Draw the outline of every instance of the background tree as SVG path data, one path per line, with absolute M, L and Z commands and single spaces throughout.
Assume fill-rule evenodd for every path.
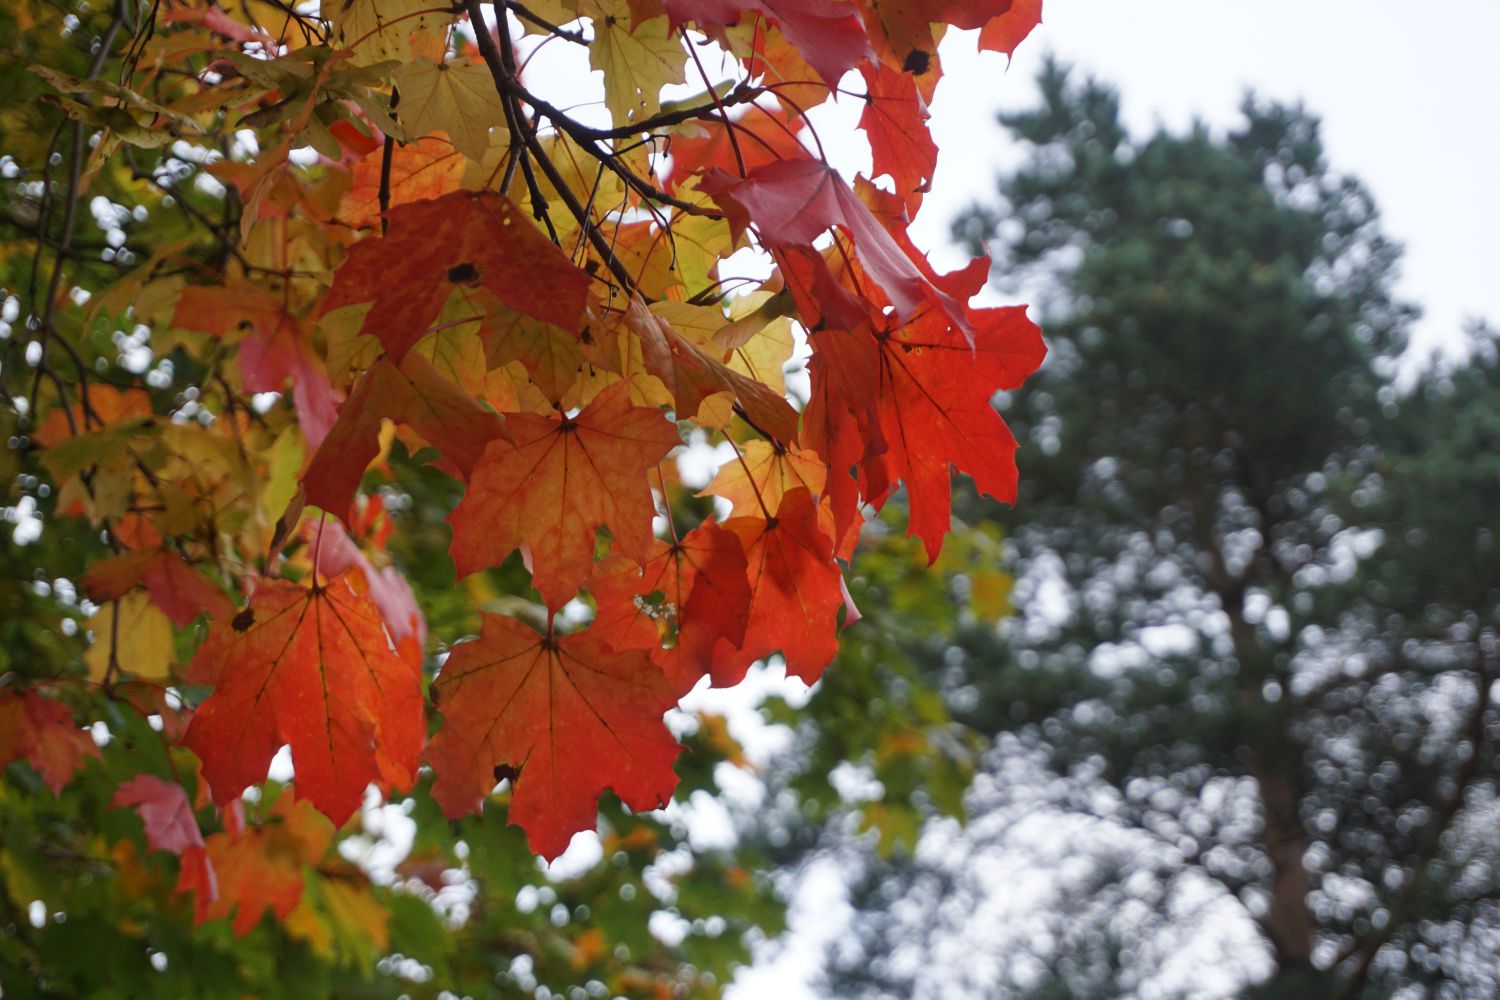
M 1051 356 L 1004 408 L 1024 445 L 1022 498 L 1013 514 L 981 508 L 1006 524 L 1021 616 L 997 629 L 963 629 L 924 659 L 960 720 L 986 735 L 991 750 L 968 798 L 976 817 L 965 833 L 935 822 L 913 861 L 867 865 L 855 883 L 857 945 L 834 949 L 829 982 L 846 996 L 946 995 L 945 991 L 1053 997 L 1152 995 L 1311 997 L 1484 995 L 1495 989 L 1495 784 L 1497 594 L 1490 507 L 1500 488 L 1492 447 L 1498 410 L 1493 338 L 1476 332 L 1470 362 L 1428 366 L 1406 396 L 1393 384 L 1412 311 L 1390 295 L 1398 249 L 1382 236 L 1369 194 L 1327 166 L 1315 119 L 1302 109 L 1247 100 L 1239 128 L 1129 136 L 1113 90 L 1051 64 L 1040 77 L 1041 105 L 1001 118 L 1029 155 L 1000 185 L 1002 205 L 966 216 L 958 233 L 990 242 L 1005 267 L 1041 293 Z

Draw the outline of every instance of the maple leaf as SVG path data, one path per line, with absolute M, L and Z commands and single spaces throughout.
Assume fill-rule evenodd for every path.
M 748 170 L 778 160 L 807 156 L 807 152 L 797 137 L 800 121 L 783 108 L 771 110 L 752 103 L 731 125 L 716 119 L 693 123 L 696 134 L 685 130 L 670 137 L 668 148 L 671 158 L 671 172 L 668 178 L 668 190 L 675 190 L 689 178 L 712 168 L 736 170 L 741 159 Z M 735 148 L 736 131 L 752 135 L 756 138 L 738 141 L 738 159 Z
M 376 567 L 340 523 L 312 525 L 309 521 L 306 530 L 312 544 L 318 547 L 320 571 L 331 577 L 339 576 L 346 572 L 355 571 L 364 579 L 359 591 L 368 594 L 379 610 L 400 654 L 405 655 L 403 640 L 412 639 L 419 650 L 427 635 L 426 622 L 409 583 L 394 566 Z
M 832 543 L 820 524 L 817 504 L 806 488 L 788 490 L 774 516 L 768 519 L 758 515 L 730 518 L 721 527 L 738 535 L 745 550 L 751 599 L 744 641 L 738 649 L 724 640 L 715 644 L 710 673 L 714 686 L 730 686 L 742 680 L 751 663 L 779 650 L 784 658 L 788 674 L 813 684 L 837 652 L 837 612 L 844 604 L 841 573 L 833 558 Z
M 578 328 L 590 278 L 532 224 L 507 197 L 491 192 L 456 191 L 438 198 L 409 203 L 390 209 L 386 235 L 367 238 L 351 247 L 324 302 L 324 312 L 363 302 L 373 303 L 359 331 L 378 338 L 397 363 L 423 337 L 453 290 L 476 283 L 493 293 L 504 305 L 566 329 Z
M 502 773 L 515 775 L 509 820 L 524 829 L 532 850 L 550 860 L 565 851 L 573 834 L 596 826 L 598 796 L 610 788 L 634 811 L 664 807 L 678 782 L 672 766 L 681 748 L 661 720 L 676 699 L 661 671 L 639 650 L 615 651 L 590 632 L 560 636 L 540 633 L 513 618 L 484 613 L 480 638 L 455 645 L 434 685 L 444 724 L 427 749 L 435 774 L 432 793 L 450 818 L 478 810 Z
M 619 551 L 639 562 L 649 558 L 654 507 L 645 474 L 681 442 L 676 427 L 655 409 L 631 405 L 628 382 L 607 387 L 578 415 L 509 414 L 506 425 L 511 440 L 497 439 L 488 445 L 473 472 L 467 492 L 448 519 L 453 528 L 453 554 L 460 577 L 497 564 L 522 544 L 530 550 L 534 586 L 554 611 L 571 599 L 592 570 L 596 528 L 607 526 Z
M 856 8 L 842 0 L 663 0 L 673 28 L 690 19 L 710 31 L 739 23 L 743 17 L 758 15 L 777 26 L 830 87 L 835 87 L 844 73 L 871 54 L 870 44 Z
M 86 622 L 95 639 L 83 656 L 92 680 L 102 682 L 107 679 L 113 665 L 139 678 L 161 680 L 168 677 L 174 659 L 172 623 L 151 601 L 147 594 L 132 593 L 106 603 Z
M 936 58 L 936 40 L 933 25 L 940 24 L 967 30 L 979 28 L 1007 13 L 1019 0 L 904 0 L 898 4 L 878 0 L 857 0 L 865 13 L 865 21 L 890 65 L 909 73 L 922 75 Z
M 85 590 L 94 601 L 104 602 L 121 598 L 138 584 L 143 586 L 154 604 L 179 628 L 188 625 L 203 612 L 214 618 L 228 617 L 234 608 L 220 587 L 192 566 L 179 554 L 163 547 L 131 551 L 93 564 L 85 573 L 81 581 Z
M 937 164 L 938 150 L 927 125 L 929 113 L 915 82 L 910 75 L 895 71 L 882 64 L 860 68 L 867 86 L 866 105 L 858 124 L 870 139 L 874 175 L 887 174 L 892 178 L 897 192 L 911 211 L 919 194 L 928 190 Z
M 592 17 L 593 37 L 589 45 L 590 66 L 604 74 L 606 106 L 616 124 L 622 125 L 654 116 L 660 111 L 660 92 L 665 85 L 684 83 L 684 68 L 688 55 L 676 33 L 669 28 L 667 17 L 653 17 L 630 26 L 625 4 L 616 0 L 590 0 L 580 6 L 580 13 Z
M 489 441 L 507 434 L 500 417 L 441 374 L 419 352 L 411 352 L 397 364 L 389 357 L 379 359 L 361 378 L 342 405 L 337 418 L 303 475 L 308 501 L 348 522 L 351 504 L 365 470 L 379 452 L 379 432 L 385 418 L 408 426 L 442 450 L 462 475 L 470 475 Z
M 828 330 L 811 335 L 813 393 L 806 416 L 807 440 L 832 462 L 844 462 L 859 452 L 866 495 L 878 507 L 900 479 L 906 484 L 910 509 L 909 532 L 923 538 L 930 561 L 936 559 L 949 524 L 951 466 L 969 474 L 980 491 L 1012 503 L 1016 489 L 1015 440 L 989 400 L 996 391 L 1015 388 L 1040 364 L 1045 352 L 1038 328 L 1025 317 L 1025 307 L 972 310 L 973 347 L 934 309 L 925 310 L 905 326 L 886 332 Z M 849 377 L 855 370 L 872 374 L 870 382 Z M 863 435 L 863 446 L 849 444 L 849 435 Z
M 1008 10 L 995 16 L 985 23 L 981 30 L 978 43 L 981 50 L 999 51 L 1010 58 L 1018 46 L 1042 20 L 1042 0 L 1012 0 Z
M 699 492 L 698 496 L 717 495 L 731 504 L 735 516 L 778 509 L 786 492 L 799 488 L 808 490 L 815 498 L 823 494 L 827 478 L 827 466 L 816 454 L 794 447 L 778 447 L 766 441 L 751 441 L 739 446 L 736 457 L 722 465 L 709 485 Z
M 0 768 L 18 759 L 27 760 L 56 795 L 60 793 L 87 758 L 100 758 L 99 750 L 89 733 L 77 725 L 68 709 L 58 702 L 31 691 L 18 692 L 0 688 Z
M 626 322 L 641 340 L 643 362 L 647 370 L 664 384 L 675 401 L 679 418 L 697 417 L 705 400 L 720 393 L 728 393 L 741 408 L 745 416 L 763 431 L 781 440 L 790 440 L 795 436 L 798 416 L 784 398 L 761 382 L 731 369 L 680 335 L 662 318 L 654 314 L 637 299 L 627 306 Z
M 326 7 L 325 13 L 334 26 L 334 42 L 341 47 L 352 49 L 358 62 L 377 63 L 385 60 L 408 61 L 412 55 L 412 36 L 419 33 L 428 34 L 452 18 L 443 9 L 427 0 L 332 0 Z
M 172 325 L 222 336 L 243 332 L 238 361 L 246 390 L 253 392 L 280 392 L 290 380 L 294 404 L 309 444 L 315 448 L 334 422 L 336 408 L 327 373 L 311 347 L 302 321 L 289 313 L 283 299 L 255 286 L 241 283 L 222 286 L 186 286 L 182 291 L 173 315 Z
M 296 773 L 295 791 L 336 823 L 342 823 L 357 807 L 367 785 L 407 787 L 414 773 L 423 735 L 420 666 L 396 656 L 382 627 L 380 613 L 368 597 L 355 594 L 341 577 L 309 589 L 279 580 L 259 583 L 247 607 L 229 620 L 216 621 L 188 667 L 189 680 L 216 688 L 196 711 L 182 742 L 199 756 L 216 802 L 226 803 L 265 778 L 272 757 L 283 744 L 290 744 Z
M 207 904 L 200 893 L 197 923 L 233 916 L 231 929 L 238 938 L 250 933 L 267 910 L 284 921 L 298 905 L 304 890 L 304 867 L 319 860 L 327 851 L 335 830 L 304 803 L 291 804 L 285 795 L 276 801 L 269 823 L 211 834 L 205 841 L 205 850 L 217 876 L 218 895 Z
M 150 417 L 153 411 L 149 394 L 139 389 L 121 389 L 105 384 L 91 386 L 87 393 L 88 407 L 81 401 L 69 408 L 57 407 L 52 409 L 31 435 L 38 444 L 51 449 L 91 426 L 91 420 L 96 420 L 98 425 L 107 426 L 134 419 Z
M 483 160 L 488 149 L 490 127 L 506 120 L 500 99 L 488 70 L 482 63 L 446 62 L 416 59 L 397 68 L 392 75 L 400 94 L 399 116 L 412 138 L 439 130 L 450 137 L 454 148 L 474 161 Z
M 721 641 L 736 649 L 744 642 L 751 598 L 745 554 L 739 536 L 712 521 L 706 521 L 677 541 L 655 541 L 653 554 L 643 567 L 616 556 L 599 562 L 589 584 L 598 606 L 591 631 L 605 638 L 615 648 L 645 649 L 665 672 L 673 692 L 684 695 L 705 674 L 714 645 Z M 662 649 L 665 639 L 672 641 L 669 649 Z
M 727 32 L 735 46 L 735 51 L 745 53 L 742 60 L 747 73 L 773 89 L 778 101 L 791 107 L 806 110 L 822 104 L 831 96 L 832 90 L 781 30 L 757 18 Z
M 179 877 L 175 892 L 196 892 L 199 920 L 204 919 L 209 905 L 218 898 L 218 880 L 190 802 L 182 786 L 147 773 L 142 773 L 119 785 L 110 801 L 112 807 L 133 809 L 142 819 L 149 850 L 170 852 L 180 858 Z
M 390 208 L 433 199 L 458 191 L 466 166 L 465 158 L 448 139 L 430 135 L 393 147 L 386 186 Z M 386 166 L 383 156 L 365 155 L 354 163 L 350 185 L 339 206 L 339 219 L 352 228 L 372 228 L 378 224 L 381 214 L 380 197 Z
M 924 302 L 935 306 L 966 334 L 970 333 L 963 305 L 931 275 L 929 265 L 913 247 L 903 247 L 833 169 L 818 160 L 806 159 L 774 162 L 752 170 L 743 178 L 736 178 L 723 171 L 710 171 L 698 186 L 723 207 L 737 233 L 752 224 L 766 248 L 810 249 L 817 238 L 837 224 L 851 236 L 859 260 L 901 320 L 909 319 Z
M 118 786 L 110 802 L 112 807 L 134 809 L 142 819 L 149 849 L 180 855 L 190 848 L 203 846 L 204 842 L 191 804 L 183 786 L 143 772 Z
M 488 311 L 479 333 L 484 345 L 488 364 L 493 368 L 517 361 L 523 365 L 532 383 L 554 404 L 562 403 L 577 380 L 584 361 L 583 345 L 574 333 L 535 320 L 521 313 L 502 311 Z

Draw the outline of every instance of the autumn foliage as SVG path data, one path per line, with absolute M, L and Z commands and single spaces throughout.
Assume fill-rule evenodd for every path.
M 866 517 L 903 489 L 929 561 L 943 546 L 954 469 L 1002 501 L 1016 493 L 1015 442 L 989 401 L 1036 369 L 1044 347 L 1023 309 L 974 306 L 989 262 L 939 274 L 905 234 L 938 164 L 925 109 L 942 74 L 936 44 L 947 26 L 980 30 L 983 46 L 1008 53 L 1041 17 L 1035 0 L 549 0 L 527 3 L 325 0 L 321 17 L 274 2 L 165 1 L 114 28 L 112 56 L 81 75 L 38 64 L 50 100 L 89 141 L 59 170 L 76 200 L 110 164 L 127 164 L 136 197 L 153 212 L 186 211 L 167 173 L 141 165 L 165 147 L 219 182 L 221 214 L 189 220 L 194 236 L 138 252 L 107 286 L 71 296 L 69 245 L 37 249 L 43 279 L 23 407 L 14 419 L 58 489 L 57 516 L 87 520 L 113 550 L 80 583 L 99 608 L 84 669 L 0 690 L 0 759 L 28 761 L 55 791 L 96 753 L 81 692 L 99 691 L 155 718 L 181 773 L 143 773 L 120 785 L 112 803 L 141 815 L 151 850 L 173 853 L 200 920 L 233 916 L 236 932 L 297 907 L 303 871 L 373 787 L 402 792 L 429 766 L 434 797 L 451 817 L 482 809 L 508 778 L 510 818 L 547 859 L 595 824 L 598 797 L 609 789 L 634 811 L 656 809 L 672 797 L 679 746 L 662 717 L 695 684 L 734 685 L 754 661 L 779 653 L 791 674 L 812 683 L 836 656 L 838 630 L 858 618 L 842 584 Z M 429 634 L 420 603 L 385 552 L 403 523 L 387 501 L 402 488 L 400 453 L 464 484 L 448 519 L 456 580 L 484 604 L 479 637 Z M 195 386 L 186 401 L 143 377 L 92 371 L 69 340 L 99 325 L 141 325 Z M 826 164 L 809 111 L 827 100 L 862 102 L 874 178 L 847 178 Z M 546 56 L 555 48 L 580 48 L 603 77 L 603 109 L 549 98 Z M 237 803 L 290 745 L 296 800 L 247 825 Z M 734 452 L 707 489 L 719 513 L 681 485 L 674 455 L 721 442 Z M 528 605 L 494 603 L 473 578 L 529 579 Z M 789 394 L 782 370 L 805 357 L 811 393 Z

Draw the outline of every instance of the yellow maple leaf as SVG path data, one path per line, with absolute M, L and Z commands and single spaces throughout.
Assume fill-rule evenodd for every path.
M 628 6 L 621 0 L 596 0 L 580 8 L 592 18 L 594 35 L 590 45 L 590 66 L 604 73 L 606 104 L 617 126 L 640 121 L 659 113 L 661 88 L 670 83 L 683 83 L 687 53 L 681 40 L 668 29 L 668 18 L 662 16 L 643 21 L 632 29 Z
M 411 58 L 413 50 L 411 36 L 419 32 L 430 39 L 451 21 L 452 15 L 444 12 L 430 0 L 333 0 L 323 6 L 334 26 L 334 42 L 338 47 L 353 49 L 356 63 L 366 65 L 388 60 L 405 62 Z M 423 48 L 431 47 L 424 42 Z
M 400 94 L 399 115 L 409 140 L 438 131 L 446 133 L 460 153 L 477 162 L 484 159 L 490 144 L 490 128 L 504 124 L 503 108 L 488 69 L 481 63 L 444 62 L 416 59 L 397 68 L 392 75 Z
M 91 680 L 102 681 L 108 671 L 112 649 L 119 669 L 143 679 L 160 680 L 168 678 L 173 660 L 173 630 L 170 620 L 152 604 L 148 595 L 140 590 L 125 594 L 116 602 L 105 603 L 89 620 L 87 625 L 95 639 L 84 655 Z

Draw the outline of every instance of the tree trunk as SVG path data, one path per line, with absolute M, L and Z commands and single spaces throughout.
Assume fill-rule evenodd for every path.
M 1272 946 L 1278 970 L 1283 973 L 1298 970 L 1312 971 L 1311 961 L 1315 924 L 1306 899 L 1312 887 L 1303 860 L 1307 847 L 1307 838 L 1298 814 L 1299 802 L 1292 778 L 1283 767 L 1253 766 L 1254 775 L 1259 786 L 1263 812 L 1265 849 L 1272 865 L 1269 908 L 1260 922 Z M 1256 765 L 1265 763 L 1258 751 Z

